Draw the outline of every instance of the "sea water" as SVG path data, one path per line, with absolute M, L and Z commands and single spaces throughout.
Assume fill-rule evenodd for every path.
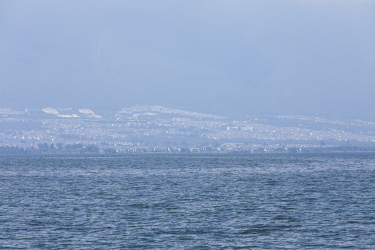
M 364 249 L 375 248 L 375 154 L 347 154 L 152 154 L 101 156 L 0 156 L 0 248 L 19 249 L 116 249 L 120 248 L 155 249 L 239 249 L 268 249 L 279 248 L 308 249 L 345 248 Z

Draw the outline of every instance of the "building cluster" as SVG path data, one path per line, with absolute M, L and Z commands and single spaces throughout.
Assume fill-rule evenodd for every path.
M 262 152 L 285 151 L 295 148 L 299 150 L 315 147 L 319 148 L 331 145 L 375 145 L 375 124 L 356 120 L 351 122 L 330 121 L 325 119 L 304 117 L 268 117 L 260 119 L 249 119 L 245 121 L 231 121 L 224 117 L 184 111 L 156 106 L 137 106 L 110 113 L 97 114 L 89 109 L 58 109 L 46 108 L 38 110 L 13 111 L 9 109 L 0 109 L 0 146 L 27 148 L 45 148 L 47 144 L 50 151 L 63 150 L 67 152 L 73 152 L 74 146 L 79 144 L 83 148 L 89 146 L 95 146 L 99 152 L 178 152 L 182 153 L 217 152 Z

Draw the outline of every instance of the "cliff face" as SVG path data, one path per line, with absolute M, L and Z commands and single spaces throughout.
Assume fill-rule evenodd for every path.
M 33 107 L 77 107 L 115 109 L 136 105 L 157 105 L 228 116 L 241 116 L 261 114 L 285 114 L 308 115 L 375 120 L 375 102 L 371 101 L 375 93 L 375 26 L 374 14 L 370 13 L 373 5 L 365 1 L 335 3 L 333 7 L 323 3 L 302 3 L 293 0 L 279 7 L 267 1 L 241 2 L 211 1 L 183 3 L 161 3 L 113 1 L 107 4 L 97 2 L 90 6 L 67 1 L 51 3 L 42 1 L 32 4 L 25 1 L 23 7 L 10 3 L 3 3 L 0 21 L 0 86 L 0 107 L 22 108 Z

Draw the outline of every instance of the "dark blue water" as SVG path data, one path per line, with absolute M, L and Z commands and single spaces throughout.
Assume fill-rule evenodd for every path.
M 0 156 L 0 247 L 13 249 L 32 248 L 54 249 L 58 248 L 83 249 L 148 248 L 227 249 L 246 248 L 299 248 L 308 249 L 345 248 L 364 249 L 375 248 L 375 154 L 323 154 L 319 155 L 305 154 L 221 155 L 159 155 L 100 156 Z

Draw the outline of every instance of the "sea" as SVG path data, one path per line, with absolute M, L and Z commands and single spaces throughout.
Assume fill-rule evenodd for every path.
M 107 156 L 103 155 L 40 155 L 0 156 L 0 249 L 331 249 L 375 249 L 375 154 L 367 153 L 303 154 L 272 154 L 136 154 Z

